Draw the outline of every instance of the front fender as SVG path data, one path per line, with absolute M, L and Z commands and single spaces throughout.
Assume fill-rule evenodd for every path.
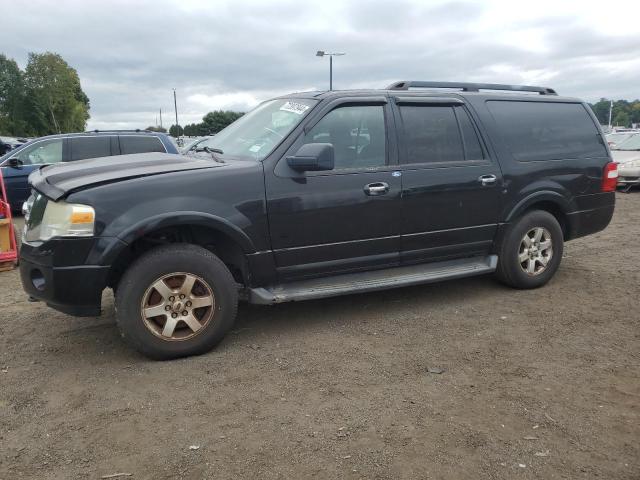
M 187 225 L 200 226 L 219 231 L 237 243 L 245 254 L 255 253 L 257 249 L 249 237 L 238 228 L 226 220 L 217 216 L 201 212 L 186 211 L 154 215 L 136 223 L 116 237 L 98 237 L 94 246 L 87 259 L 87 264 L 104 265 L 111 265 L 128 246 L 138 239 L 155 230 L 173 226 Z
M 256 249 L 250 238 L 241 230 L 227 220 L 218 216 L 202 212 L 192 211 L 180 211 L 160 214 L 142 220 L 123 231 L 117 238 L 123 242 L 129 244 L 141 237 L 152 231 L 166 227 L 185 225 L 193 225 L 205 227 L 220 231 L 234 240 L 242 249 L 246 253 L 255 253 Z

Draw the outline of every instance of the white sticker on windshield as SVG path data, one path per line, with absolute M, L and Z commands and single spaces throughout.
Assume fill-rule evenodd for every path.
M 299 103 L 288 101 L 282 106 L 281 106 L 279 110 L 286 111 L 298 114 L 298 115 L 302 115 L 305 111 L 309 109 L 309 107 L 310 106 Z
M 254 145 L 249 148 L 249 151 L 253 153 L 257 153 L 261 149 L 261 145 Z

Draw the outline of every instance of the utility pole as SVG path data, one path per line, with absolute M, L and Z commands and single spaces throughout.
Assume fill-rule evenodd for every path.
M 612 114 L 613 104 L 613 100 L 611 100 L 610 103 L 609 120 L 609 129 L 613 128 L 612 127 Z
M 174 87 L 173 89 L 174 103 L 175 115 L 176 129 L 178 133 L 178 137 L 182 136 L 180 134 L 178 119 L 177 105 L 176 94 L 176 90 Z
M 162 119 L 162 111 L 161 107 L 159 111 L 160 115 L 160 128 L 164 127 L 163 126 Z

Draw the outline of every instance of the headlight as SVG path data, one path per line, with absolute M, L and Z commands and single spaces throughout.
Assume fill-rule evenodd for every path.
M 94 231 L 95 213 L 94 209 L 90 206 L 78 204 L 72 204 L 61 201 L 55 202 L 48 200 L 40 221 L 36 222 L 29 218 L 25 234 L 25 241 L 45 241 L 57 236 L 62 237 L 85 237 L 92 236 Z

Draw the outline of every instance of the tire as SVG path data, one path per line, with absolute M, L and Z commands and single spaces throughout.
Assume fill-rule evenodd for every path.
M 518 289 L 531 289 L 543 286 L 552 278 L 559 266 L 562 258 L 564 241 L 562 229 L 554 216 L 548 212 L 536 209 L 525 214 L 508 228 L 500 248 L 496 276 L 501 282 Z M 541 237 L 536 241 L 536 236 L 541 232 Z M 550 251 L 546 244 L 550 241 Z M 524 239 L 526 234 L 530 240 Z M 533 263 L 533 273 L 531 267 Z
M 115 295 L 116 317 L 119 330 L 125 341 L 136 350 L 152 359 L 164 360 L 206 353 L 219 343 L 234 323 L 238 304 L 238 292 L 235 280 L 225 265 L 216 255 L 201 247 L 189 244 L 172 244 L 155 248 L 141 256 L 127 269 L 117 287 Z

